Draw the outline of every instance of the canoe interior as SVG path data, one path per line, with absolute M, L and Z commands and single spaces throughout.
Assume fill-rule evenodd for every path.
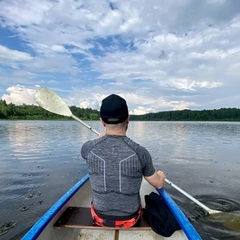
M 99 228 L 98 226 L 94 226 L 92 223 L 92 217 L 91 213 L 90 208 L 78 207 L 68 207 L 60 217 L 54 225 L 54 227 L 59 227 L 78 228 L 84 228 L 95 229 Z M 142 218 L 141 218 L 135 226 L 131 227 L 131 230 L 138 229 L 138 230 L 142 230 L 151 229 L 151 228 L 147 222 Z M 113 228 L 111 227 L 107 227 L 105 226 L 100 228 L 105 230 L 107 229 L 111 230 Z
M 67 240 L 65 239 L 80 240 L 95 239 L 102 240 L 100 239 L 109 240 L 126 240 L 131 239 L 140 240 L 162 240 L 166 239 L 171 240 L 187 240 L 188 238 L 183 230 L 176 231 L 170 238 L 166 238 L 157 234 L 151 230 L 147 224 L 143 222 L 137 227 L 126 230 L 111 229 L 113 228 L 106 229 L 98 227 L 93 227 L 91 223 L 90 214 L 89 210 L 92 197 L 90 183 L 87 179 L 77 192 L 69 199 L 64 204 L 54 215 L 37 238 L 31 237 L 31 235 L 24 235 L 27 236 L 21 240 L 33 239 L 44 240 L 48 239 L 55 240 Z M 72 218 L 73 222 L 70 221 L 70 226 L 59 225 L 59 219 L 63 213 L 68 210 L 81 210 L 86 217 L 86 223 L 82 222 L 76 227 L 77 223 L 73 221 L 82 221 L 83 217 L 82 219 L 79 214 L 76 218 Z M 142 206 L 145 206 L 144 196 L 156 190 L 152 187 L 144 180 L 143 180 L 140 191 L 142 202 Z M 202 238 L 192 238 L 198 240 Z M 51 214 L 51 208 L 48 212 Z M 33 234 L 34 236 L 34 229 L 32 229 Z M 44 219 L 44 215 L 40 220 Z M 69 214 L 72 216 L 72 213 Z M 38 223 L 34 224 L 37 225 Z

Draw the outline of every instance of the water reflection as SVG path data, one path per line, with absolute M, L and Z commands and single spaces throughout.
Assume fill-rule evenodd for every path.
M 81 163 L 79 153 L 82 144 L 82 140 L 80 131 L 82 130 L 79 125 L 72 122 L 50 122 L 38 121 L 34 122 L 28 121 L 0 121 L 1 142 L 0 147 L 1 152 L 0 167 L 0 182 L 1 186 L 0 193 L 0 203 L 1 207 L 0 222 L 0 239 L 8 239 L 16 233 L 29 226 L 54 203 L 57 199 L 86 173 L 86 169 L 83 160 Z
M 1 207 L 0 218 L 0 239 L 8 239 L 28 228 L 67 190 L 88 172 L 84 161 L 80 156 L 80 150 L 84 141 L 97 137 L 96 135 L 75 121 L 0 121 L 0 132 L 1 136 L 0 147 L 1 154 L 0 163 L 0 203 Z M 239 138 L 240 134 L 240 123 L 184 122 L 130 122 L 128 136 L 144 146 L 150 151 L 156 168 L 162 169 L 168 174 L 168 178 L 205 204 L 211 208 L 229 211 L 239 216 L 240 182 L 239 174 L 240 154 Z M 223 225 L 222 219 L 214 219 L 203 214 L 203 210 L 175 190 L 166 185 L 167 190 L 181 207 L 191 220 L 204 239 L 239 239 L 239 232 Z M 104 130 L 99 121 L 87 123 L 99 132 Z

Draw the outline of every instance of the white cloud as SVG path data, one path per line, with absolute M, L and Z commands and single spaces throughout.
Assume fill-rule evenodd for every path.
M 29 88 L 24 87 L 26 86 L 16 85 L 6 89 L 6 92 L 7 90 L 8 94 L 3 94 L 2 99 L 6 101 L 6 103 L 13 103 L 17 105 L 26 104 L 32 105 L 30 104 L 36 104 L 33 98 L 34 94 L 35 94 L 36 90 Z
M 2 1 L 1 4 L 1 9 L 0 11 L 1 15 L 8 19 L 8 24 L 15 26 L 13 25 L 27 26 L 35 24 L 40 24 L 44 19 L 45 15 L 50 9 L 53 5 L 50 1 L 32 2 L 31 0 L 17 1 L 10 0 L 8 1 Z
M 89 99 L 85 100 L 81 102 L 77 105 L 78 107 L 86 109 L 87 108 L 95 109 L 99 110 L 99 102 L 97 100 L 93 99 Z
M 199 1 L 195 0 L 169 1 L 150 0 L 130 1 L 126 0 L 102 1 L 89 0 L 83 2 L 71 0 L 42 0 L 41 2 L 26 0 L 19 1 L 9 0 L 0 2 L 0 26 L 9 33 L 0 41 L 0 88 L 1 94 L 11 86 L 18 84 L 28 86 L 37 84 L 60 89 L 66 89 L 69 94 L 63 96 L 69 104 L 73 105 L 94 107 L 98 108 L 101 98 L 113 92 L 121 94 L 127 98 L 132 112 L 158 111 L 168 109 L 195 108 L 213 108 L 238 106 L 238 96 L 235 91 L 240 87 L 239 79 L 240 75 L 239 68 L 240 8 L 240 1 L 207 0 Z
M 66 52 L 66 50 L 63 46 L 59 45 L 53 45 L 52 47 L 51 45 L 51 50 L 54 50 L 52 51 L 62 53 Z
M 154 112 L 154 110 L 150 108 L 146 108 L 141 106 L 137 106 L 139 107 L 135 109 L 134 110 L 129 112 L 129 114 L 134 115 L 141 115 L 146 114 L 152 112 Z
M 218 87 L 222 85 L 222 83 L 216 82 L 198 81 L 187 79 L 173 79 L 166 83 L 166 85 L 167 85 L 175 88 L 184 90 L 195 91 L 199 88 L 214 88 Z
M 20 62 L 31 61 L 32 59 L 31 55 L 25 52 L 23 52 L 15 50 L 10 49 L 4 46 L 0 45 L 0 61 L 2 64 L 6 63 L 6 61 Z
M 90 106 L 89 102 L 85 101 L 81 102 L 81 104 L 80 102 L 79 107 L 84 108 L 84 109 L 89 108 L 89 104 Z
M 37 75 L 33 72 L 25 70 L 19 69 L 18 65 L 12 64 L 11 65 L 11 66 L 15 66 L 17 67 L 13 69 L 15 70 L 8 71 L 8 69 L 3 68 L 2 69 L 0 64 L 0 90 L 1 88 L 1 84 L 8 86 L 11 86 L 19 84 L 19 82 L 22 84 L 29 84 L 29 82 L 33 81 L 33 80 L 36 76 Z

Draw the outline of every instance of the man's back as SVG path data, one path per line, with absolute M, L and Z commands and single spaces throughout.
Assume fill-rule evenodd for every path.
M 93 203 L 94 207 L 99 213 L 111 216 L 128 216 L 134 213 L 139 209 L 140 203 L 139 191 L 142 179 L 142 176 L 150 176 L 155 172 L 150 155 L 146 149 L 137 144 L 126 136 L 106 135 L 98 139 L 85 143 L 82 148 L 82 156 L 86 159 L 90 176 L 91 185 L 93 192 Z

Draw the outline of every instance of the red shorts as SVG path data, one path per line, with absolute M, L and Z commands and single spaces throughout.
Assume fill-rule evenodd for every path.
M 94 224 L 102 227 L 105 226 L 119 228 L 129 228 L 133 226 L 137 223 L 141 216 L 142 211 L 142 207 L 140 206 L 138 211 L 136 215 L 132 218 L 125 220 L 114 220 L 104 219 L 98 216 L 92 204 L 91 207 L 90 207 L 93 220 L 93 222 Z

